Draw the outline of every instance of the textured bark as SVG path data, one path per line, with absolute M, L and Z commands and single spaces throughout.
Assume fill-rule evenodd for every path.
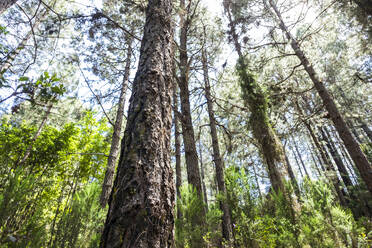
M 272 128 L 269 124 L 267 113 L 263 110 L 267 104 L 265 101 L 262 89 L 256 84 L 249 82 L 251 75 L 248 75 L 247 66 L 244 61 L 244 58 L 234 23 L 229 9 L 226 9 L 230 25 L 230 32 L 236 50 L 238 54 L 240 70 L 242 75 L 240 75 L 242 81 L 249 81 L 247 82 L 242 82 L 242 86 L 247 89 L 243 89 L 243 99 L 248 106 L 251 112 L 250 125 L 252 129 L 254 137 L 259 143 L 265 161 L 268 167 L 269 177 L 274 190 L 277 192 L 284 192 L 284 179 L 286 174 L 285 167 L 285 158 L 283 150 L 279 140 L 275 134 Z M 249 80 L 245 80 L 246 77 Z M 245 94 L 244 91 L 248 91 Z
M 222 195 L 224 200 L 220 202 L 220 208 L 223 214 L 222 219 L 222 230 L 223 238 L 229 243 L 232 239 L 232 224 L 229 207 L 226 201 L 226 189 L 224 177 L 224 165 L 221 157 L 218 138 L 217 133 L 216 123 L 214 111 L 213 102 L 211 94 L 211 88 L 209 78 L 208 65 L 206 52 L 203 47 L 202 52 L 202 59 L 203 69 L 205 97 L 206 97 L 210 128 L 210 132 L 212 141 L 213 155 L 213 160 L 215 165 L 217 185 L 219 193 Z
M 120 134 L 122 129 L 122 125 L 124 114 L 125 101 L 125 97 L 128 86 L 128 81 L 130 73 L 130 69 L 132 54 L 132 49 L 131 45 L 132 39 L 128 34 L 127 40 L 128 46 L 127 55 L 123 78 L 116 116 L 113 134 L 111 142 L 110 152 L 108 158 L 106 171 L 104 180 L 102 186 L 102 190 L 100 198 L 100 203 L 103 208 L 105 207 L 108 201 L 112 188 L 114 178 L 115 168 L 120 147 Z
M 176 189 L 177 199 L 181 199 L 180 189 L 182 182 L 181 160 L 181 150 L 180 133 L 179 128 L 178 107 L 178 102 L 177 87 L 178 86 L 174 85 L 173 99 L 174 105 L 173 104 L 174 117 L 173 122 L 174 120 L 174 127 L 175 145 L 176 173 Z M 182 216 L 181 207 L 177 204 L 177 217 L 179 220 Z
M 298 42 L 295 40 L 284 23 L 280 13 L 277 8 L 273 0 L 268 0 L 271 6 L 275 13 L 275 14 L 279 21 L 279 26 L 282 30 L 289 42 L 296 55 L 301 62 L 305 70 L 309 76 L 313 83 L 319 95 L 323 102 L 338 133 L 361 175 L 362 179 L 366 184 L 368 189 L 372 194 L 372 168 L 365 155 L 362 151 L 359 145 L 353 136 L 346 124 L 344 119 L 338 109 L 334 101 L 325 86 L 320 80 L 313 67 L 301 49 Z
M 192 185 L 196 190 L 201 200 L 203 196 L 200 173 L 199 171 L 198 158 L 196 147 L 194 131 L 192 123 L 190 103 L 189 96 L 188 79 L 189 68 L 187 50 L 187 38 L 188 22 L 185 15 L 185 0 L 180 0 L 180 7 L 182 11 L 180 11 L 180 43 L 179 47 L 180 65 L 180 75 L 179 82 L 181 105 L 182 118 L 181 119 L 183 140 L 185 152 L 185 156 L 187 171 L 187 175 L 188 183 Z M 203 215 L 205 215 L 203 210 Z
M 2 14 L 4 12 L 18 1 L 19 0 L 1 0 L 0 3 L 0 14 Z
M 103 233 L 101 237 L 101 247 L 110 248 L 134 247 L 143 248 L 162 248 L 173 247 L 174 205 L 175 197 L 172 168 L 170 162 L 170 136 L 172 120 L 171 114 L 173 50 L 172 45 L 173 34 L 172 15 L 172 0 L 149 0 L 146 12 L 146 19 L 140 52 L 140 56 L 138 68 L 133 84 L 133 88 L 130 103 L 126 128 L 123 139 L 120 158 L 117 173 L 109 203 L 109 209 Z

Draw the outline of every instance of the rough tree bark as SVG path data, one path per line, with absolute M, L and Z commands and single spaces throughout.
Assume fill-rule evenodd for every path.
M 102 190 L 100 198 L 100 203 L 103 208 L 105 207 L 108 201 L 112 188 L 114 178 L 115 168 L 120 147 L 120 134 L 122 129 L 122 125 L 124 114 L 125 101 L 125 97 L 128 85 L 128 81 L 130 73 L 131 60 L 132 56 L 132 37 L 127 34 L 127 41 L 128 47 L 123 78 L 116 116 L 113 134 L 111 142 L 110 152 L 108 158 L 106 171 L 104 180 L 102 186 Z
M 232 224 L 229 207 L 226 201 L 226 190 L 224 176 L 224 165 L 221 156 L 219 146 L 219 142 L 217 134 L 216 122 L 215 117 L 212 97 L 211 94 L 211 88 L 209 79 L 208 64 L 206 52 L 204 48 L 202 48 L 202 63 L 203 67 L 204 85 L 205 97 L 207 101 L 207 105 L 212 143 L 213 153 L 213 160 L 215 165 L 217 185 L 219 193 L 222 195 L 224 200 L 220 202 L 220 208 L 223 214 L 222 219 L 222 230 L 223 238 L 229 243 L 232 239 Z
M 334 101 L 326 88 L 323 82 L 321 82 L 313 67 L 305 55 L 296 39 L 292 36 L 284 22 L 282 17 L 273 0 L 268 0 L 272 9 L 273 9 L 276 17 L 278 19 L 279 25 L 289 42 L 296 55 L 301 62 L 303 66 L 313 83 L 328 112 L 333 123 L 340 137 L 343 141 L 345 146 L 359 171 L 362 178 L 371 194 L 372 194 L 372 168 L 365 155 L 350 131 L 343 117 L 339 111 Z M 264 0 L 267 8 L 269 8 L 266 3 L 266 0 Z
M 175 197 L 172 168 L 170 162 L 170 136 L 172 120 L 171 114 L 172 82 L 173 53 L 172 44 L 173 37 L 172 0 L 149 0 L 146 12 L 146 19 L 140 52 L 140 57 L 137 72 L 133 83 L 133 87 L 128 114 L 127 124 L 122 143 L 121 153 L 116 177 L 109 202 L 109 209 L 101 240 L 100 247 L 105 248 L 133 247 L 144 248 L 164 248 L 173 247 L 174 205 Z

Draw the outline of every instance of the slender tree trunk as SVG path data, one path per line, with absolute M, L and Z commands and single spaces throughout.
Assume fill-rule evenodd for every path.
M 178 86 L 174 85 L 174 91 L 173 95 L 174 109 L 174 127 L 175 145 L 176 173 L 176 188 L 177 200 L 181 199 L 180 186 L 181 188 L 182 182 L 181 161 L 181 150 L 180 133 L 179 128 L 178 107 L 178 97 L 177 90 Z M 177 206 L 177 218 L 181 220 L 182 214 L 181 209 L 178 203 Z
M 127 39 L 128 46 L 127 55 L 123 79 L 116 116 L 116 120 L 114 126 L 113 136 L 112 137 L 110 151 L 107 163 L 107 167 L 104 180 L 102 186 L 102 190 L 100 198 L 100 203 L 103 208 L 105 207 L 108 201 L 111 192 L 114 179 L 115 169 L 116 164 L 119 151 L 120 147 L 120 135 L 122 128 L 122 124 L 124 115 L 125 99 L 127 89 L 128 85 L 128 81 L 130 73 L 130 69 L 132 53 L 132 39 L 128 34 Z
M 200 135 L 199 137 L 199 151 L 200 163 L 201 179 L 203 192 L 203 196 L 205 205 L 205 212 L 209 211 L 208 210 L 208 204 L 207 191 L 205 183 L 205 175 L 203 159 L 202 154 L 202 149 Z
M 332 142 L 330 135 L 327 129 L 325 128 L 320 128 L 320 132 L 322 135 L 323 139 L 326 143 L 326 145 L 332 156 L 340 174 L 343 181 L 346 187 L 352 187 L 353 185 L 348 173 L 346 167 L 343 162 L 340 155 Z
M 325 175 L 328 180 L 333 184 L 335 190 L 341 205 L 345 206 L 347 205 L 345 197 L 345 193 L 342 191 L 341 184 L 335 171 L 333 167 L 330 159 L 327 153 L 325 148 L 319 141 L 314 132 L 314 131 L 311 126 L 308 122 L 305 121 L 303 122 L 309 133 L 315 145 L 315 146 L 320 154 L 322 159 L 325 166 Z
M 298 168 L 301 176 L 303 179 L 304 175 L 302 171 L 301 166 L 297 157 L 297 155 L 295 151 L 293 149 L 292 152 L 296 162 Z
M 222 219 L 222 234 L 225 241 L 230 242 L 232 239 L 232 224 L 229 207 L 226 201 L 227 194 L 226 193 L 226 189 L 224 177 L 224 166 L 223 162 L 221 158 L 220 150 L 215 118 L 213 102 L 211 92 L 211 88 L 209 78 L 208 66 L 208 62 L 206 52 L 204 46 L 202 49 L 202 58 L 203 70 L 205 95 L 207 102 L 207 106 L 209 119 L 211 139 L 212 139 L 213 157 L 214 165 L 215 163 L 217 185 L 219 193 L 223 196 L 223 200 L 220 203 L 220 208 L 223 214 Z
M 122 143 L 121 153 L 116 178 L 109 202 L 109 209 L 101 241 L 100 247 L 105 248 L 133 247 L 144 248 L 166 248 L 173 247 L 174 205 L 175 195 L 172 168 L 170 162 L 170 136 L 172 120 L 171 111 L 173 59 L 172 38 L 173 40 L 172 0 L 149 0 L 146 12 L 146 19 L 140 52 L 138 69 L 133 83 L 133 87 L 128 114 L 127 124 Z
M 0 15 L 13 5 L 19 0 L 1 0 L 0 3 Z
M 273 0 L 269 0 L 269 2 L 276 15 L 279 20 L 279 27 L 280 27 L 290 43 L 293 50 L 298 58 L 301 62 L 306 72 L 307 72 L 324 104 L 326 109 L 328 112 L 340 137 L 343 141 L 345 146 L 359 171 L 362 178 L 366 184 L 369 191 L 372 195 L 372 168 L 365 155 L 362 151 L 357 142 L 352 135 L 337 107 L 334 101 L 325 86 L 323 82 L 321 82 L 313 67 L 301 49 L 298 42 L 295 40 L 284 23 L 280 13 L 277 8 Z
M 184 144 L 188 183 L 192 185 L 196 190 L 198 194 L 201 199 L 203 198 L 203 194 L 201 182 L 201 178 L 199 170 L 198 161 L 198 157 L 196 147 L 194 131 L 192 123 L 190 101 L 190 95 L 188 85 L 189 62 L 187 52 L 187 37 L 188 23 L 187 19 L 185 15 L 186 11 L 185 6 L 185 0 L 181 0 L 180 3 L 181 12 L 180 17 L 180 43 L 179 47 L 180 65 L 180 77 L 179 82 L 181 105 L 182 118 L 181 119 L 183 140 Z M 201 217 L 203 218 L 205 214 L 203 210 L 203 212 Z
M 43 127 L 44 127 L 51 112 L 52 106 L 53 108 L 53 103 L 51 103 L 47 108 L 47 110 L 40 124 L 38 129 L 26 150 L 24 155 L 18 164 L 19 165 L 23 165 L 30 155 L 34 144 L 40 135 L 42 131 Z
M 300 193 L 299 189 L 300 189 L 294 173 L 292 169 L 292 165 L 290 163 L 287 155 L 285 155 L 285 158 L 288 165 L 288 171 L 290 179 L 294 188 L 294 191 L 298 199 L 300 199 Z
M 321 171 L 319 169 L 318 164 L 314 156 L 314 154 L 312 150 L 309 146 L 309 144 L 307 144 L 307 149 L 309 152 L 311 157 L 314 164 L 315 169 L 317 172 L 320 178 L 321 174 Z
M 297 145 L 296 140 L 295 142 L 294 138 L 292 138 L 294 143 L 294 147 L 297 154 L 300 162 L 303 168 L 306 175 L 306 176 L 310 178 L 310 176 L 306 168 L 306 166 L 303 160 L 300 152 Z
M 263 198 L 261 190 L 259 185 L 259 181 L 258 179 L 256 167 L 254 162 L 252 161 L 251 163 L 253 168 L 255 180 L 257 187 L 261 202 L 263 199 Z

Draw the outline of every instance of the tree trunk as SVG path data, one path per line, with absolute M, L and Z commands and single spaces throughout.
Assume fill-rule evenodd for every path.
M 292 169 L 292 167 L 286 154 L 285 157 L 288 167 L 288 171 L 290 179 L 294 188 L 294 191 L 298 199 L 300 199 L 300 193 L 299 189 L 300 189 L 294 173 Z
M 298 158 L 303 168 L 306 175 L 306 176 L 310 178 L 310 176 L 306 168 L 306 167 L 305 163 L 304 163 L 300 152 L 297 145 L 296 141 L 295 141 L 293 137 L 294 147 L 296 152 L 298 156 Z
M 133 247 L 144 248 L 164 248 L 173 247 L 174 205 L 175 195 L 172 168 L 170 162 L 170 136 L 172 120 L 171 114 L 173 50 L 172 45 L 173 34 L 172 1 L 168 0 L 149 0 L 146 12 L 146 19 L 140 52 L 140 56 L 138 68 L 133 84 L 133 88 L 130 103 L 126 128 L 123 140 L 117 174 L 109 202 L 109 209 L 101 241 L 100 247 L 105 248 Z
M 345 146 L 353 160 L 356 166 L 359 171 L 362 178 L 366 184 L 369 191 L 372 195 L 372 168 L 365 155 L 362 151 L 357 142 L 352 135 L 344 120 L 339 111 L 334 101 L 322 82 L 319 79 L 314 69 L 305 55 L 301 49 L 298 42 L 295 40 L 284 23 L 280 13 L 277 8 L 273 0 L 269 0 L 269 2 L 276 15 L 279 20 L 279 27 L 280 27 L 290 43 L 293 50 L 311 79 L 329 114 L 341 139 L 343 140 Z
M 254 161 L 251 160 L 251 162 L 253 169 L 255 180 L 257 186 L 258 194 L 259 192 L 260 201 L 264 200 L 263 199 L 262 193 L 259 185 L 259 182 L 257 174 L 256 167 Z
M 203 195 L 201 182 L 201 178 L 199 170 L 198 162 L 198 158 L 195 141 L 194 131 L 192 123 L 190 103 L 189 99 L 190 95 L 188 85 L 188 76 L 189 68 L 187 50 L 187 37 L 188 23 L 185 16 L 185 0 L 180 0 L 180 7 L 182 10 L 180 16 L 180 45 L 179 49 L 180 63 L 180 77 L 179 81 L 181 104 L 181 108 L 182 116 L 181 120 L 182 128 L 182 132 L 184 144 L 188 183 L 192 185 L 196 190 L 200 198 L 202 199 Z
M 342 180 L 344 183 L 346 187 L 352 187 L 353 185 L 348 173 L 346 167 L 343 162 L 339 153 L 336 148 L 332 142 L 330 135 L 327 129 L 325 128 L 321 128 L 319 129 L 324 141 L 326 142 L 326 145 L 331 154 L 341 176 Z
M 315 145 L 315 146 L 320 154 L 322 159 L 325 166 L 325 175 L 326 177 L 333 185 L 341 205 L 345 206 L 347 205 L 345 197 L 345 193 L 343 191 L 341 187 L 341 184 L 335 171 L 333 167 L 333 166 L 324 146 L 320 143 L 313 130 L 310 124 L 306 122 L 304 122 L 305 125 L 308 130 L 311 137 Z
M 314 164 L 314 167 L 317 172 L 320 178 L 321 174 L 321 170 L 320 172 L 318 164 L 314 156 L 314 153 L 312 153 L 316 151 L 312 151 L 312 150 L 309 145 L 308 143 L 307 145 L 307 149 L 309 152 L 311 157 Z
M 230 29 L 230 33 L 236 50 L 238 54 L 238 72 L 241 82 L 242 96 L 244 101 L 251 113 L 250 121 L 249 123 L 254 137 L 260 145 L 260 150 L 268 168 L 268 172 L 271 184 L 275 193 L 282 192 L 287 199 L 292 204 L 293 214 L 298 214 L 300 207 L 296 198 L 294 195 L 290 195 L 287 191 L 284 184 L 285 178 L 288 174 L 288 166 L 285 159 L 284 149 L 280 141 L 270 123 L 268 116 L 268 105 L 266 97 L 260 85 L 256 82 L 254 78 L 248 71 L 248 67 L 244 59 L 235 26 L 235 23 L 232 18 L 229 6 L 225 6 L 225 11 L 228 17 Z
M 179 128 L 178 107 L 178 100 L 177 87 L 178 86 L 174 85 L 173 100 L 174 104 L 173 109 L 174 107 L 174 126 L 175 146 L 176 174 L 176 188 L 177 200 L 181 199 L 180 188 L 182 184 L 181 160 L 181 150 L 180 133 Z M 181 209 L 178 203 L 177 206 L 177 219 L 181 219 L 182 215 Z
M 208 202 L 207 191 L 205 183 L 205 176 L 203 160 L 202 153 L 202 149 L 200 135 L 199 137 L 199 149 L 200 165 L 201 179 L 203 192 L 203 196 L 205 207 L 205 212 L 209 211 L 208 210 Z
M 124 115 L 125 99 L 127 89 L 128 85 L 128 81 L 130 73 L 130 69 L 132 53 L 132 45 L 131 47 L 132 39 L 128 34 L 127 39 L 128 46 L 127 55 L 121 90 L 119 100 L 118 107 L 116 115 L 116 121 L 115 121 L 109 156 L 108 155 L 107 167 L 104 180 L 102 186 L 102 190 L 100 198 L 100 203 L 103 209 L 105 207 L 108 201 L 112 188 L 114 177 L 116 162 L 120 147 L 120 136 L 122 128 L 122 124 Z
M 304 175 L 302 171 L 301 166 L 297 157 L 297 155 L 293 149 L 292 152 L 296 162 L 298 168 L 301 176 L 303 179 Z
M 222 195 L 223 199 L 220 203 L 220 208 L 223 214 L 222 219 L 222 234 L 224 239 L 229 243 L 232 239 L 232 224 L 229 207 L 226 201 L 226 196 L 227 198 L 224 176 L 224 165 L 221 157 L 217 132 L 215 116 L 214 111 L 213 102 L 211 94 L 211 88 L 209 79 L 208 64 L 206 52 L 203 46 L 202 51 L 202 60 L 204 81 L 204 85 L 205 95 L 207 102 L 207 107 L 209 119 L 211 139 L 212 139 L 213 156 L 213 160 L 215 165 L 217 185 L 219 193 Z
M 0 3 L 0 15 L 13 5 L 19 0 L 1 0 Z

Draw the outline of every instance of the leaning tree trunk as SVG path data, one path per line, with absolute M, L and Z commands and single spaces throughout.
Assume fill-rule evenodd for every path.
M 0 15 L 13 5 L 19 0 L 1 0 L 0 3 Z
M 344 120 L 335 103 L 325 86 L 323 82 L 320 81 L 318 76 L 313 67 L 301 49 L 299 44 L 291 34 L 288 29 L 283 20 L 281 14 L 278 10 L 273 0 L 268 0 L 279 22 L 279 26 L 282 30 L 289 42 L 296 55 L 301 62 L 305 70 L 308 74 L 314 85 L 325 106 L 325 107 L 329 114 L 340 137 L 343 141 L 345 146 L 353 160 L 356 166 L 359 171 L 362 178 L 371 194 L 372 194 L 372 168 L 365 155 L 362 151 L 359 145 L 353 136 Z
M 294 145 L 295 150 L 297 154 L 299 160 L 306 175 L 306 176 L 310 178 L 310 176 L 308 172 L 305 164 L 303 160 L 300 152 L 298 148 L 298 146 L 294 138 L 292 137 Z
M 112 188 L 114 177 L 115 167 L 120 147 L 120 134 L 122 129 L 122 125 L 124 114 L 125 101 L 125 97 L 128 85 L 128 81 L 130 73 L 130 69 L 132 53 L 132 48 L 131 44 L 133 39 L 127 34 L 127 40 L 128 46 L 126 62 L 125 66 L 123 79 L 121 89 L 116 117 L 116 121 L 115 121 L 109 156 L 108 155 L 107 167 L 104 180 L 102 186 L 102 190 L 100 198 L 100 203 L 103 208 L 105 207 L 108 201 Z
M 299 211 L 300 206 L 295 195 L 291 195 L 285 187 L 285 179 L 288 174 L 288 166 L 285 159 L 285 155 L 283 147 L 280 141 L 270 123 L 268 115 L 268 105 L 266 97 L 261 87 L 257 83 L 252 75 L 248 71 L 248 67 L 244 59 L 233 19 L 232 18 L 229 7 L 225 6 L 226 7 L 225 11 L 228 17 L 230 28 L 230 34 L 236 50 L 238 54 L 238 71 L 241 82 L 242 96 L 251 113 L 250 120 L 250 125 L 254 137 L 260 145 L 260 150 L 267 165 L 269 176 L 273 189 L 276 193 L 281 192 L 286 196 L 287 200 L 291 202 L 293 213 L 295 216 Z
M 109 202 L 109 209 L 101 240 L 101 247 L 119 248 L 123 247 L 154 248 L 164 248 L 173 247 L 174 205 L 175 196 L 172 169 L 170 161 L 170 135 L 172 120 L 171 114 L 173 50 L 172 45 L 173 35 L 172 0 L 149 0 L 146 12 L 146 19 L 140 52 L 140 56 L 138 68 L 133 84 L 133 89 L 129 107 L 127 123 L 122 145 L 117 174 Z
M 308 122 L 304 121 L 303 122 L 309 133 L 312 139 L 315 146 L 320 154 L 322 161 L 323 159 L 323 163 L 325 166 L 325 175 L 326 177 L 332 184 L 333 185 L 339 200 L 340 204 L 346 207 L 347 203 L 345 197 L 346 193 L 342 190 L 341 185 L 341 184 L 335 171 L 333 167 L 330 159 L 327 153 L 325 148 L 319 141 L 311 126 Z
M 349 188 L 353 186 L 351 179 L 344 163 L 337 149 L 334 145 L 327 128 L 319 128 L 320 132 L 322 136 L 325 141 L 329 151 L 336 165 L 341 176 L 342 180 L 347 188 Z
M 323 171 L 324 169 L 324 174 L 326 178 L 334 187 L 334 189 L 338 197 L 340 204 L 346 207 L 347 203 L 345 198 L 346 192 L 343 191 L 340 181 L 332 164 L 330 157 L 329 157 L 325 147 L 323 145 L 319 140 L 314 131 L 312 127 L 314 125 L 311 121 L 303 120 L 302 121 L 309 133 L 314 145 L 317 149 L 321 157 L 321 159 L 325 168 L 322 166 Z M 300 115 L 300 116 L 304 116 L 302 109 L 297 101 L 294 103 L 296 104 L 296 108 Z M 306 100 L 308 99 L 304 98 L 305 104 L 310 112 L 310 108 Z
M 224 167 L 220 152 L 219 146 L 219 142 L 217 134 L 216 122 L 213 105 L 213 102 L 211 94 L 211 88 L 209 78 L 208 65 L 205 48 L 202 48 L 202 56 L 203 72 L 205 87 L 205 96 L 207 101 L 207 105 L 210 127 L 210 132 L 212 140 L 213 156 L 213 160 L 215 165 L 217 185 L 219 193 L 223 196 L 223 200 L 219 202 L 220 208 L 223 214 L 222 217 L 222 230 L 223 238 L 229 243 L 232 239 L 232 223 L 230 214 L 230 210 L 226 200 L 227 195 L 224 177 Z

